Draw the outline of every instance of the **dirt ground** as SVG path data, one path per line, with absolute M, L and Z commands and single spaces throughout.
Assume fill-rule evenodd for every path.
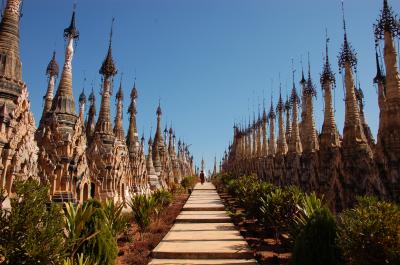
M 176 218 L 179 214 L 186 201 L 188 198 L 188 194 L 174 196 L 173 202 L 161 216 L 160 220 L 153 222 L 144 236 L 144 240 L 141 240 L 136 224 L 132 221 L 130 226 L 127 232 L 121 235 L 118 239 L 118 243 L 119 253 L 116 261 L 116 265 L 143 265 L 148 264 L 151 259 L 151 252 L 168 232 L 172 226 Z

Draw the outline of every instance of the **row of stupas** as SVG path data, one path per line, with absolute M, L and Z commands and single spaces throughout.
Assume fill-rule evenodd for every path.
M 356 195 L 373 194 L 385 198 L 400 201 L 400 80 L 397 54 L 394 40 L 400 36 L 400 22 L 389 6 L 387 0 L 384 0 L 380 16 L 374 27 L 376 43 L 376 64 L 377 72 L 374 82 L 377 87 L 380 113 L 379 118 L 379 128 L 376 144 L 364 116 L 363 91 L 354 83 L 354 74 L 357 64 L 356 55 L 349 42 L 344 18 L 344 39 L 338 59 L 339 71 L 344 75 L 345 99 L 345 114 L 343 134 L 339 134 L 335 121 L 333 103 L 333 90 L 335 86 L 335 77 L 330 64 L 328 50 L 328 37 L 326 43 L 326 51 L 320 80 L 324 102 L 324 116 L 322 128 L 319 134 L 315 125 L 313 100 L 316 94 L 316 87 L 311 79 L 310 66 L 306 78 L 303 72 L 300 83 L 302 92 L 298 93 L 293 70 L 293 86 L 289 100 L 285 102 L 280 94 L 276 108 L 272 104 L 268 114 L 265 110 L 251 123 L 244 125 L 235 124 L 233 141 L 223 159 L 223 170 L 239 175 L 255 173 L 264 179 L 279 185 L 298 185 L 307 191 L 315 191 L 323 195 L 332 208 L 338 210 L 352 204 Z M 384 45 L 384 67 L 380 62 L 378 51 L 381 40 Z M 275 137 L 276 118 L 278 120 L 277 139 Z
M 110 105 L 114 80 L 117 71 L 112 54 L 112 27 L 107 54 L 99 71 L 102 77 L 101 100 L 99 115 L 96 121 L 96 99 L 93 90 L 89 97 L 89 110 L 85 119 L 86 96 L 83 91 L 79 97 L 79 105 L 77 110 L 72 85 L 72 62 L 74 51 L 74 42 L 80 36 L 76 26 L 74 9 L 70 24 L 64 31 L 64 37 L 66 41 L 65 59 L 57 89 L 56 82 L 60 72 L 54 53 L 46 71 L 48 78 L 48 84 L 44 99 L 43 113 L 37 129 L 30 108 L 27 86 L 22 80 L 22 69 L 19 54 L 19 36 L 20 12 L 22 0 L 7 0 L 0 26 L 0 151 L 1 155 L 0 172 L 0 184 L 8 193 L 12 193 L 12 184 L 15 179 L 35 178 L 50 186 L 50 195 L 54 201 L 66 201 L 81 202 L 90 198 L 124 201 L 135 193 L 146 192 L 156 189 L 169 187 L 180 182 L 182 177 L 193 174 L 193 157 L 189 154 L 188 146 L 180 141 L 176 143 L 175 131 L 171 128 L 162 131 L 161 124 L 162 111 L 159 103 L 157 110 L 157 128 L 154 138 L 150 137 L 148 144 L 148 155 L 145 154 L 145 138 L 139 139 L 136 122 L 138 92 L 134 84 L 130 94 L 129 119 L 129 128 L 126 136 L 123 127 L 123 98 L 122 81 L 116 94 L 116 116 L 113 124 L 111 120 Z

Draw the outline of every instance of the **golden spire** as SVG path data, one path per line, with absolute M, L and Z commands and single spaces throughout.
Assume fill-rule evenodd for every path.
M 122 73 L 121 75 L 120 85 L 116 95 L 116 99 L 117 109 L 116 113 L 114 130 L 114 134 L 120 141 L 124 141 L 125 137 L 124 129 L 123 128 L 123 99 L 122 80 Z
M 99 72 L 103 77 L 103 83 L 102 96 L 100 108 L 99 116 L 98 120 L 96 124 L 96 132 L 100 132 L 109 134 L 113 133 L 111 122 L 110 111 L 110 103 L 111 89 L 113 78 L 117 73 L 117 72 L 112 55 L 112 37 L 114 17 L 112 21 L 109 40 L 109 44 L 108 51 L 106 57 L 103 62 Z
M 323 67 L 323 71 L 320 80 L 321 84 L 324 98 L 324 119 L 322 127 L 321 136 L 321 148 L 325 148 L 327 149 L 340 146 L 339 136 L 336 125 L 334 117 L 332 90 L 335 83 L 335 77 L 331 69 L 329 61 L 329 56 L 328 47 L 329 39 L 326 33 L 326 47 L 325 62 Z
M 74 51 L 73 44 L 75 39 L 79 39 L 79 33 L 75 25 L 75 5 L 74 8 L 71 19 L 70 26 L 64 30 L 64 36 L 67 42 L 65 54 L 65 60 L 58 89 L 53 101 L 52 107 L 52 111 L 56 113 L 63 113 L 67 114 L 76 115 L 75 102 L 73 94 L 72 83 L 72 62 Z
M 131 102 L 129 107 L 128 112 L 130 115 L 129 127 L 128 132 L 127 141 L 127 145 L 132 156 L 136 151 L 139 146 L 138 134 L 137 132 L 136 119 L 137 109 L 136 104 L 136 100 L 138 97 L 138 93 L 136 87 L 136 79 L 130 94 Z

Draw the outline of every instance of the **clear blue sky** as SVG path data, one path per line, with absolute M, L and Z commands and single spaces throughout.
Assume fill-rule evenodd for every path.
M 312 75 L 318 91 L 315 110 L 318 130 L 322 125 L 322 101 L 318 75 L 322 70 L 322 56 L 325 45 L 325 29 L 327 27 L 330 39 L 330 58 L 338 80 L 335 99 L 336 107 L 336 120 L 340 131 L 342 130 L 344 113 L 342 79 L 338 72 L 337 57 L 343 38 L 340 0 L 283 0 L 279 1 L 251 0 L 79 0 L 77 10 L 77 27 L 80 32 L 80 39 L 76 47 L 73 63 L 73 84 L 75 99 L 83 87 L 84 71 L 87 77 L 86 92 L 90 91 L 90 82 L 94 81 L 96 91 L 100 92 L 100 77 L 98 71 L 106 53 L 111 20 L 115 16 L 113 52 L 118 70 L 124 73 L 123 87 L 125 95 L 124 104 L 126 110 L 129 103 L 129 95 L 136 71 L 138 93 L 138 127 L 140 135 L 144 131 L 147 139 L 151 127 L 156 125 L 155 111 L 160 97 L 163 110 L 163 124 L 172 122 L 178 136 L 191 145 L 191 149 L 198 163 L 203 155 L 208 168 L 212 168 L 214 156 L 220 157 L 232 136 L 232 124 L 249 116 L 265 93 L 269 107 L 272 77 L 275 101 L 278 93 L 278 78 L 280 73 L 284 95 L 287 82 L 289 89 L 291 82 L 291 57 L 295 62 L 297 82 L 300 78 L 300 57 L 306 62 L 307 52 L 310 51 Z M 42 98 L 46 89 L 45 69 L 55 47 L 59 66 L 63 64 L 64 50 L 63 29 L 69 25 L 73 1 L 49 0 L 25 0 L 21 25 L 21 53 L 23 65 L 23 77 L 29 88 L 32 108 L 37 124 L 42 110 Z M 378 110 L 376 90 L 372 82 L 375 72 L 374 42 L 372 26 L 378 17 L 382 1 L 345 0 L 349 39 L 358 54 L 358 76 L 365 95 L 367 120 L 376 136 L 378 121 Z M 391 0 L 390 3 L 396 12 L 400 12 L 400 1 Z M 128 125 L 128 116 L 125 112 L 125 129 Z

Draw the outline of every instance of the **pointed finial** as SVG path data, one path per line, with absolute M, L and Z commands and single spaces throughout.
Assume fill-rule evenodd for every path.
M 339 71 L 340 71 L 340 73 L 347 63 L 356 70 L 357 62 L 356 54 L 354 50 L 352 48 L 348 41 L 347 34 L 346 23 L 345 19 L 344 6 L 343 0 L 342 1 L 342 11 L 343 21 L 344 37 L 344 41 L 342 45 L 341 51 L 338 57 Z
M 109 41 L 109 45 L 107 55 L 99 71 L 100 74 L 104 76 L 105 79 L 107 79 L 116 75 L 117 74 L 117 70 L 113 59 L 112 56 L 112 38 L 113 26 L 115 18 L 112 18 L 111 28 L 110 32 Z
M 380 64 L 379 60 L 378 49 L 377 44 L 375 47 L 376 63 L 377 73 L 373 81 L 377 84 L 379 82 L 383 82 L 385 78 L 385 77 L 382 73 Z
M 332 72 L 331 67 L 329 61 L 328 42 L 329 44 L 330 38 L 329 40 L 327 29 L 325 29 L 326 37 L 326 46 L 325 63 L 323 67 L 323 71 L 320 78 L 320 82 L 323 90 L 324 88 L 324 83 L 327 82 L 333 83 L 334 86 L 336 82 L 334 73 Z
M 80 104 L 85 104 L 86 102 L 86 96 L 84 92 L 85 92 L 85 89 L 86 77 L 84 77 L 83 84 L 82 92 L 81 93 L 79 97 L 79 100 Z
M 109 47 L 113 46 L 112 45 L 113 28 L 115 19 L 115 17 L 112 18 L 112 19 L 110 31 L 109 38 Z
M 91 92 L 89 96 L 89 100 L 91 103 L 93 105 L 95 101 L 95 93 L 94 95 L 93 81 L 92 84 L 92 88 Z
M 123 98 L 123 94 L 122 85 L 123 75 L 123 71 L 120 76 L 120 83 L 118 91 L 116 95 L 116 99 L 119 100 L 121 100 L 122 102 Z
M 79 32 L 76 28 L 75 16 L 76 10 L 76 1 L 73 5 L 73 10 L 70 24 L 68 28 L 64 29 L 64 38 L 67 39 L 71 38 L 72 39 L 78 39 L 79 37 Z
M 392 9 L 389 5 L 387 1 L 388 0 L 384 0 L 383 2 L 383 6 L 379 19 L 378 19 L 376 24 L 374 24 L 374 32 L 376 40 L 382 40 L 384 37 L 384 33 L 386 32 L 390 32 L 392 36 L 392 37 L 396 37 L 400 36 L 400 22 L 397 17 L 394 13 Z
M 301 86 L 302 85 L 305 85 L 306 83 L 305 77 L 304 74 L 304 70 L 302 56 L 301 57 L 300 61 L 301 65 L 302 73 L 302 77 L 300 81 Z
M 159 102 L 158 107 L 156 112 L 157 116 L 161 116 L 162 114 L 161 105 L 160 101 L 162 100 L 159 98 Z
M 46 70 L 46 75 L 47 73 L 48 77 L 52 77 L 53 76 L 58 77 L 59 73 L 59 66 L 56 61 L 56 52 L 54 49 L 52 56 L 52 58 L 49 63 Z

